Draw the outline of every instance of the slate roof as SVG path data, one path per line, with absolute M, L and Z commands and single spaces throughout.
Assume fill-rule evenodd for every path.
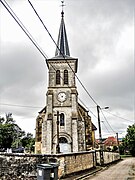
M 68 43 L 66 31 L 64 20 L 64 13 L 62 10 L 61 15 L 62 15 L 60 27 L 59 32 L 58 38 L 56 51 L 55 53 L 55 57 L 58 56 L 70 56 L 70 53 Z

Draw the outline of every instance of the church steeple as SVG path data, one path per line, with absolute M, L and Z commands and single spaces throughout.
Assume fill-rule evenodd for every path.
M 62 8 L 61 17 L 61 22 L 59 32 L 56 51 L 55 54 L 55 56 L 70 56 L 70 53 L 68 43 L 66 31 L 64 20 L 64 13 Z

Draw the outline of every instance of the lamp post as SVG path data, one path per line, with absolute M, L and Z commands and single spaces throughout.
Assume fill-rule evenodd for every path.
M 100 113 L 101 107 L 98 105 L 97 104 L 97 108 L 98 122 L 99 132 L 99 136 L 100 150 L 100 164 L 103 165 L 104 163 L 103 151 L 102 138 L 101 128 L 100 117 Z M 103 109 L 107 109 L 110 107 L 104 107 L 106 108 L 102 108 Z

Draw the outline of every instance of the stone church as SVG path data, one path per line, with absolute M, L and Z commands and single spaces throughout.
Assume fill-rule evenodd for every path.
M 38 116 L 36 120 L 36 132 L 35 153 L 49 154 L 62 153 L 74 152 L 85 151 L 89 150 L 93 148 L 95 144 L 95 137 L 94 132 L 96 128 L 92 122 L 87 110 L 78 102 L 78 94 L 76 84 L 75 74 L 77 73 L 78 63 L 78 59 L 70 56 L 70 54 L 67 37 L 65 25 L 64 20 L 64 13 L 62 9 L 61 16 L 61 21 L 58 38 L 56 50 L 55 57 L 51 58 L 52 59 L 47 59 L 46 64 L 47 62 L 49 80 L 48 85 L 48 89 L 46 95 L 46 106 L 40 111 Z

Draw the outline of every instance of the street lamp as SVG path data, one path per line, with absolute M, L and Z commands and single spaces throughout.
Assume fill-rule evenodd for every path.
M 102 108 L 98 105 L 97 104 L 97 108 L 98 122 L 99 132 L 99 136 L 100 150 L 100 164 L 103 165 L 104 163 L 103 151 L 102 140 L 101 126 L 100 119 L 100 110 L 103 109 L 107 109 L 110 107 L 106 107 Z

